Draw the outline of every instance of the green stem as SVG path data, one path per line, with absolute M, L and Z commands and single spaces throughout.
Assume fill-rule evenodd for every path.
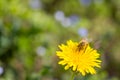
M 72 75 L 70 80 L 74 80 L 75 76 L 75 74 L 76 73 L 72 72 Z

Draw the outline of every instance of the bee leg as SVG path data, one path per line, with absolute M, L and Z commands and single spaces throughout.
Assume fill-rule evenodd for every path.
M 88 44 L 87 44 L 84 50 L 84 54 L 87 48 Z

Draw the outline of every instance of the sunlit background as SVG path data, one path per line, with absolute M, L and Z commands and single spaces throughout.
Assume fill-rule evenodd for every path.
M 56 50 L 58 50 L 58 45 L 62 43 L 66 43 L 67 40 L 71 39 L 71 40 L 79 42 L 83 37 L 87 38 L 91 45 L 93 47 L 98 50 L 101 55 L 102 63 L 102 68 L 97 70 L 97 75 L 88 75 L 84 77 L 80 76 L 76 76 L 76 80 L 120 80 L 120 0 L 0 0 L 0 80 L 69 80 L 71 75 L 71 70 L 65 71 L 63 66 L 57 64 L 59 59 L 56 55 Z

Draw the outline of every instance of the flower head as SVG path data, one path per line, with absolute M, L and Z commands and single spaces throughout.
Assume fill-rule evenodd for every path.
M 67 45 L 61 44 L 60 46 L 59 44 L 59 49 L 60 47 L 61 51 L 58 51 L 56 52 L 58 57 L 62 60 L 58 62 L 60 63 L 58 64 L 65 65 L 65 70 L 70 69 L 68 68 L 72 68 L 73 71 L 80 72 L 83 76 L 87 74 L 85 73 L 88 73 L 95 74 L 96 72 L 94 68 L 96 67 L 100 68 L 100 66 L 101 60 L 98 59 L 100 55 L 100 54 L 96 52 L 98 51 L 90 47 L 88 42 L 85 40 L 81 40 L 79 43 L 75 42 L 71 41 L 73 40 L 69 40 L 68 42 L 67 40 Z

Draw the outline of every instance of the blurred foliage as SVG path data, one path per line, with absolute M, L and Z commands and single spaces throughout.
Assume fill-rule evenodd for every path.
M 102 61 L 103 61 L 101 70 L 98 70 L 98 73 L 95 75 L 88 75 L 84 77 L 83 77 L 79 75 L 75 79 L 82 80 L 119 80 L 120 78 L 120 57 L 119 59 L 120 53 L 120 26 L 120 0 L 0 0 L 0 80 L 69 80 L 71 73 L 70 71 L 64 71 L 63 67 L 58 65 L 57 62 L 58 62 L 58 58 L 56 57 L 55 52 L 58 48 L 58 44 L 65 43 L 67 39 L 68 40 L 71 39 L 75 41 L 79 41 L 82 37 L 87 37 L 93 47 L 99 50 L 99 53 L 101 53 L 101 57 Z

